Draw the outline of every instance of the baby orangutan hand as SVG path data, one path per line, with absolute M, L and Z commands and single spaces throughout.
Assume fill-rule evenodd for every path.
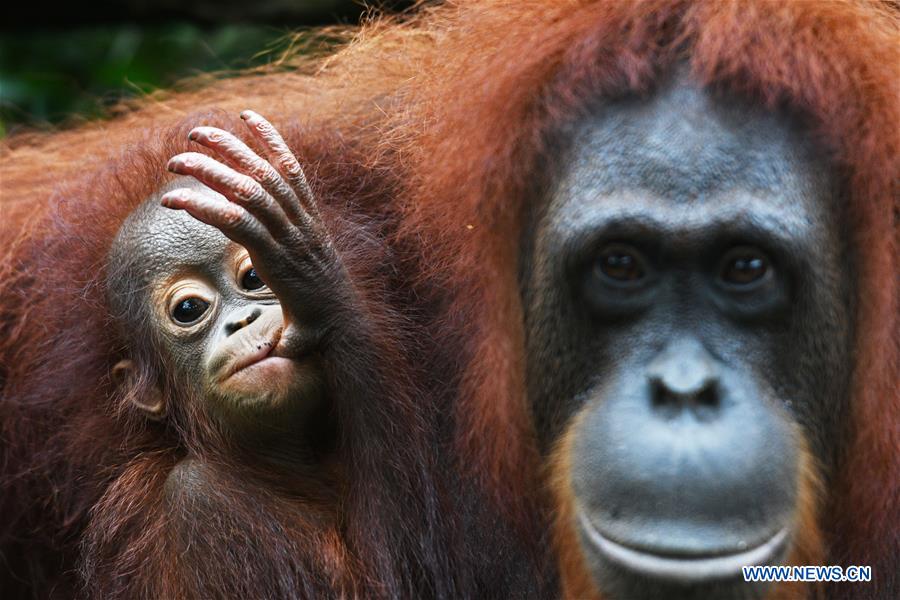
M 195 218 L 218 229 L 228 238 L 246 248 L 258 275 L 263 279 L 281 303 L 285 322 L 278 352 L 287 355 L 308 351 L 318 343 L 351 302 L 349 279 L 321 216 L 315 199 L 299 162 L 276 129 L 263 117 L 248 109 L 240 115 L 268 159 L 263 159 L 233 134 L 218 128 L 202 126 L 193 129 L 188 136 L 191 140 L 212 150 L 222 161 L 200 153 L 188 152 L 177 155 L 168 162 L 168 169 L 177 174 L 191 176 L 224 196 L 226 200 L 188 188 L 173 189 L 161 197 L 162 206 L 186 211 Z

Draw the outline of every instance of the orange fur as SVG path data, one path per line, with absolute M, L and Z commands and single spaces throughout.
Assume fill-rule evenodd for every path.
M 413 291 L 428 307 L 440 307 L 430 322 L 436 345 L 447 347 L 462 388 L 453 404 L 456 463 L 539 554 L 548 503 L 540 486 L 540 467 L 525 403 L 522 316 L 516 281 L 518 246 L 530 178 L 545 150 L 545 134 L 574 119 L 596 98 L 649 90 L 680 60 L 688 60 L 696 81 L 738 93 L 774 110 L 786 107 L 809 117 L 819 142 L 849 181 L 852 244 L 859 262 L 857 348 L 848 439 L 840 471 L 816 504 L 814 477 L 805 476 L 801 506 L 804 531 L 792 560 L 873 565 L 876 580 L 870 584 L 835 584 L 827 593 L 871 597 L 897 589 L 900 518 L 900 391 L 900 309 L 897 175 L 900 171 L 900 108 L 898 100 L 900 53 L 897 14 L 891 5 L 865 0 L 822 2 L 747 2 L 719 0 L 637 0 L 633 2 L 522 0 L 461 1 L 420 8 L 413 16 L 373 22 L 356 33 L 351 43 L 331 58 L 294 61 L 299 71 L 225 80 L 201 91 L 150 101 L 113 121 L 46 137 L 13 139 L 3 151 L 3 240 L 12 240 L 24 226 L 27 239 L 47 234 L 37 216 L 66 194 L 57 182 L 76 181 L 87 163 L 96 164 L 155 143 L 162 126 L 193 110 L 214 106 L 229 111 L 256 106 L 270 116 L 299 115 L 302 122 L 327 123 L 365 146 L 367 167 L 392 170 L 408 182 L 391 206 L 403 214 L 393 242 L 403 250 Z M 151 162 L 132 172 L 108 173 L 109 179 L 124 178 L 135 194 L 157 186 L 161 164 Z M 9 305 L 6 296 L 0 310 L 0 335 L 15 341 L 25 307 Z M 566 589 L 575 595 L 589 590 L 575 558 L 562 558 Z M 12 261 L 4 261 L 0 276 L 10 278 Z M 0 347 L 8 361 L 15 344 Z M 565 497 L 557 508 L 564 523 Z
M 576 524 L 577 520 L 574 492 L 569 484 L 571 468 L 572 446 L 576 440 L 574 432 L 578 430 L 579 422 L 586 413 L 582 411 L 574 417 L 563 436 L 559 439 L 548 463 L 548 475 L 549 485 L 554 493 L 555 514 L 553 523 L 554 539 L 560 569 L 562 598 L 568 599 L 603 600 L 591 576 L 583 556 L 577 536 Z
M 900 170 L 900 107 L 898 101 L 900 46 L 897 17 L 886 5 L 867 1 L 770 3 L 658 0 L 631 2 L 542 2 L 525 0 L 514 4 L 498 2 L 459 2 L 423 15 L 417 26 L 428 34 L 427 44 L 401 52 L 419 62 L 414 77 L 402 92 L 407 104 L 393 129 L 408 137 L 401 150 L 412 173 L 404 226 L 407 235 L 421 240 L 425 277 L 448 282 L 457 291 L 444 316 L 446 339 L 458 340 L 460 324 L 467 324 L 466 377 L 457 407 L 460 448 L 473 471 L 487 477 L 498 503 L 509 506 L 510 490 L 522 490 L 519 497 L 531 500 L 536 459 L 524 415 L 523 330 L 515 274 L 524 200 L 531 198 L 527 185 L 541 155 L 546 132 L 577 117 L 595 98 L 648 90 L 682 58 L 689 61 L 696 81 L 739 94 L 772 109 L 787 108 L 809 117 L 818 142 L 851 184 L 848 201 L 859 265 L 859 318 L 849 440 L 835 440 L 846 447 L 846 457 L 803 546 L 819 546 L 814 554 L 831 563 L 873 565 L 877 581 L 866 585 L 835 584 L 830 593 L 878 594 L 897 587 L 896 562 L 900 524 L 900 445 L 898 375 L 900 312 L 898 288 L 897 187 Z

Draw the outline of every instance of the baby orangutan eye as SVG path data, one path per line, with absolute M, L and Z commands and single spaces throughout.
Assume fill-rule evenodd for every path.
M 244 289 L 252 291 L 265 287 L 265 283 L 260 279 L 255 270 L 252 267 L 245 272 L 241 279 L 241 284 Z
M 198 297 L 189 297 L 177 303 L 172 310 L 172 317 L 177 323 L 184 324 L 189 324 L 195 322 L 200 319 L 209 307 L 209 302 Z

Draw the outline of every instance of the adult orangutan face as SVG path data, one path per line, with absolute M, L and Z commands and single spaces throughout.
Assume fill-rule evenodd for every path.
M 556 452 L 566 470 L 563 476 L 575 507 L 573 523 L 585 562 L 604 598 L 757 597 L 766 588 L 742 581 L 741 565 L 780 563 L 788 558 L 804 507 L 811 503 L 817 465 L 832 467 L 839 420 L 844 413 L 850 362 L 850 269 L 841 244 L 840 215 L 827 165 L 811 151 L 801 130 L 794 123 L 713 96 L 681 80 L 648 99 L 608 103 L 569 131 L 570 155 L 543 211 L 536 215 L 522 289 L 526 319 L 529 396 L 544 450 Z

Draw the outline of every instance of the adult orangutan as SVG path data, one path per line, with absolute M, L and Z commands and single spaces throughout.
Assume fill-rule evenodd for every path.
M 445 310 L 439 339 L 460 344 L 465 376 L 456 409 L 458 447 L 475 477 L 493 475 L 494 499 L 512 515 L 517 499 L 535 499 L 531 477 L 546 468 L 563 591 L 569 597 L 682 598 L 812 597 L 823 587 L 829 597 L 892 598 L 900 594 L 900 398 L 898 388 L 897 177 L 900 173 L 900 36 L 892 7 L 872 2 L 783 3 L 653 1 L 641 2 L 578 2 L 459 3 L 424 15 L 418 26 L 429 33 L 429 44 L 397 51 L 418 66 L 397 126 L 409 136 L 401 154 L 411 175 L 404 232 L 421 241 L 424 281 L 442 280 L 455 296 Z M 871 565 L 871 583 L 745 583 L 742 565 Z

